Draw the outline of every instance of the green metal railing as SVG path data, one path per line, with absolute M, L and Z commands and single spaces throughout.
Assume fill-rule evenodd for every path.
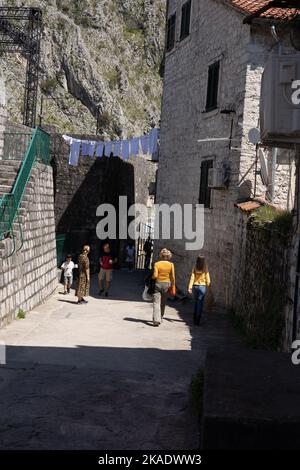
M 11 193 L 5 193 L 0 200 L 0 240 L 11 236 L 15 242 L 13 227 L 16 220 L 19 220 L 18 211 L 32 171 L 35 162 L 40 162 L 48 165 L 50 162 L 50 135 L 38 128 L 37 128 L 29 140 L 29 146 L 25 155 Z M 22 156 L 22 148 L 20 148 L 16 154 Z

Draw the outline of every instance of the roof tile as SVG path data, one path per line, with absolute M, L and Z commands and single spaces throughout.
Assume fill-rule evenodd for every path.
M 227 3 L 230 4 L 241 11 L 247 14 L 251 14 L 254 13 L 261 8 L 269 4 L 272 0 L 254 0 L 256 1 L 248 0 L 227 0 Z M 300 14 L 300 8 L 271 8 L 260 15 L 261 18 L 270 19 L 285 20 L 289 20 Z

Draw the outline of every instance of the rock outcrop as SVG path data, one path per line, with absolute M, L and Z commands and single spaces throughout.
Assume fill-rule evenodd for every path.
M 164 48 L 165 0 L 73 0 L 21 1 L 7 0 L 5 6 L 37 6 L 43 9 L 44 24 L 40 87 L 44 97 L 43 123 L 57 125 L 59 132 L 94 133 L 98 114 L 102 136 L 109 138 L 132 136 L 159 124 L 162 85 L 159 73 Z M 1 56 L 0 62 L 7 84 L 8 105 L 10 118 L 20 122 L 22 115 L 26 61 L 20 54 Z

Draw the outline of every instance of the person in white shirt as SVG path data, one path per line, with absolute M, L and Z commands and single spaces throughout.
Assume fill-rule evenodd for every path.
M 63 270 L 64 274 L 64 293 L 65 295 L 70 293 L 70 291 L 73 281 L 73 271 L 76 266 L 72 260 L 72 256 L 68 255 L 65 262 L 62 264 L 61 269 Z

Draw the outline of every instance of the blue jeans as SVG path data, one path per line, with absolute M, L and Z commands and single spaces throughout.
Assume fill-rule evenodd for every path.
M 206 286 L 202 285 L 194 285 L 193 288 L 193 294 L 195 302 L 194 311 L 194 324 L 199 325 L 203 310 L 204 301 L 206 293 Z

